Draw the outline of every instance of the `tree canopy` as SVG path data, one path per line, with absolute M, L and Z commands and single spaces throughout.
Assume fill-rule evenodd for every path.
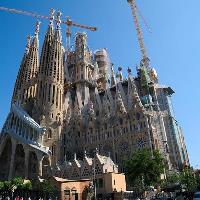
M 161 174 L 163 174 L 165 165 L 164 164 L 164 160 L 162 156 L 159 152 L 160 151 L 154 150 L 152 153 L 151 151 L 147 149 L 143 149 L 138 151 L 134 153 L 131 159 L 126 161 L 125 164 L 125 172 L 130 186 L 138 185 L 138 184 L 144 187 L 145 189 L 148 185 L 149 186 L 157 184 L 160 180 Z
M 8 190 L 23 189 L 32 189 L 32 185 L 30 181 L 25 182 L 23 178 L 19 177 L 14 177 L 12 180 L 8 181 L 4 181 L 0 182 L 0 189 L 4 190 Z

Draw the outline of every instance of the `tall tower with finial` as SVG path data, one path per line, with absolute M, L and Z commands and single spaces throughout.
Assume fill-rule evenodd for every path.
M 23 57 L 22 60 L 18 74 L 16 80 L 14 89 L 12 99 L 12 103 L 15 103 L 18 99 L 19 101 L 19 96 L 21 89 L 23 85 L 22 82 L 23 84 L 25 70 L 29 52 L 31 43 L 31 37 L 29 34 L 27 37 L 27 42 L 25 52 Z
M 90 95 L 89 91 L 92 84 L 92 77 L 94 69 L 94 67 L 92 61 L 92 53 L 89 49 L 87 43 L 87 37 L 86 33 L 78 33 L 76 34 L 75 43 L 75 58 L 76 62 L 74 70 L 74 79 L 76 83 L 76 92 L 78 100 L 79 107 L 81 108 L 87 104 L 89 99 Z
M 64 71 L 63 50 L 61 32 L 60 23 L 61 25 L 61 12 L 58 12 L 56 18 L 56 28 L 54 32 L 53 27 L 53 16 L 54 12 L 52 9 L 50 23 L 44 41 L 40 63 L 38 78 L 38 83 L 37 94 L 35 110 L 35 118 L 41 125 L 46 127 L 47 131 L 43 139 L 44 145 L 49 147 L 52 153 L 51 160 L 53 166 L 59 160 L 60 154 L 60 145 L 59 143 L 60 139 L 61 129 L 63 118 L 63 111 L 64 77 Z
M 32 110 L 36 93 L 37 73 L 38 73 L 39 61 L 39 42 L 38 38 L 40 22 L 38 21 L 37 20 L 36 27 L 34 37 L 33 37 L 31 42 L 31 36 L 28 36 L 27 41 L 26 51 L 24 55 L 18 75 L 16 82 L 12 100 L 14 104 L 17 100 L 20 101 L 26 111 L 31 115 L 32 115 Z

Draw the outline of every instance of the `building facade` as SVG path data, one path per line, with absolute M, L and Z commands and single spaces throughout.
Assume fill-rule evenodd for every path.
M 170 97 L 173 92 L 171 88 L 163 86 L 158 83 L 158 78 L 155 70 L 149 66 L 149 60 L 141 60 L 137 68 L 137 75 L 133 77 L 128 67 L 128 76 L 124 78 L 121 66 L 115 74 L 106 49 L 98 50 L 92 53 L 87 44 L 87 35 L 83 33 L 77 33 L 75 38 L 74 47 L 65 51 L 62 42 L 60 12 L 58 11 L 55 28 L 52 17 L 44 38 L 41 54 L 39 57 L 39 42 L 38 38 L 39 28 L 39 23 L 37 23 L 34 38 L 29 38 L 17 77 L 12 98 L 11 108 L 0 136 L 0 159 L 3 163 L 0 167 L 0 179 L 7 179 L 17 175 L 24 177 L 31 178 L 44 175 L 44 171 L 50 174 L 55 174 L 58 166 L 63 165 L 64 161 L 73 159 L 74 152 L 78 158 L 83 159 L 85 150 L 90 155 L 97 148 L 101 155 L 109 156 L 113 161 L 119 165 L 119 171 L 123 172 L 123 162 L 130 158 L 134 152 L 144 148 L 161 151 L 168 169 L 179 168 L 183 165 L 189 163 L 186 147 L 181 129 L 177 122 L 173 113 Z

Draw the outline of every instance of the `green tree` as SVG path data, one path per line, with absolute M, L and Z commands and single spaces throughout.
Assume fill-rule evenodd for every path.
M 12 187 L 21 188 L 22 188 L 22 187 L 24 183 L 24 182 L 23 178 L 19 177 L 14 177 L 11 181 L 11 183 Z
M 180 184 L 181 182 L 181 174 L 175 171 L 174 172 L 170 172 L 166 173 L 166 179 L 162 182 L 161 186 L 163 187 L 170 186 L 177 184 Z
M 4 189 L 4 182 L 1 182 L 0 180 L 0 190 L 3 189 Z
M 194 175 L 193 172 L 193 170 L 191 169 L 184 169 L 181 175 L 181 182 L 182 186 L 186 189 L 187 192 L 195 192 L 197 189 L 197 180 Z
M 200 176 L 196 177 L 197 185 L 197 189 L 199 192 L 200 188 L 200 177 L 198 177 Z
M 31 190 L 32 188 L 32 183 L 31 182 L 27 182 L 22 185 L 22 189 L 24 189 Z
M 41 184 L 41 188 L 43 191 L 51 194 L 55 192 L 56 190 L 55 186 L 51 184 L 51 182 L 47 180 L 44 180 Z
M 4 181 L 4 188 L 2 189 L 11 190 L 12 189 L 12 185 L 11 181 Z
M 164 160 L 162 156 L 159 152 L 160 151 L 153 150 L 153 156 L 151 151 L 147 149 L 143 149 L 134 153 L 131 159 L 126 161 L 125 163 L 125 167 L 126 175 L 129 183 L 131 187 L 132 186 L 140 184 L 144 188 L 151 185 L 155 185 L 155 184 L 159 183 L 161 174 L 163 174 L 165 165 L 164 164 Z

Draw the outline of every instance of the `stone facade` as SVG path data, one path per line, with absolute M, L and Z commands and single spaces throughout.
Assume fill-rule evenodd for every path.
M 125 160 L 130 158 L 133 153 L 140 149 L 147 148 L 151 150 L 159 150 L 165 159 L 168 168 L 179 168 L 184 164 L 189 164 L 188 157 L 181 129 L 177 124 L 174 115 L 170 109 L 169 92 L 171 88 L 159 85 L 156 72 L 150 65 L 148 60 L 142 60 L 137 68 L 137 75 L 133 77 L 128 67 L 128 77 L 123 78 L 122 67 L 118 67 L 118 72 L 115 74 L 106 49 L 98 50 L 94 53 L 89 49 L 87 42 L 87 35 L 83 33 L 76 33 L 74 47 L 65 51 L 62 42 L 62 37 L 60 27 L 60 11 L 56 18 L 56 28 L 53 23 L 53 13 L 43 42 L 41 54 L 39 57 L 39 43 L 38 36 L 40 23 L 37 23 L 34 38 L 29 37 L 17 78 L 13 94 L 11 109 L 0 136 L 0 160 L 5 160 L 4 164 L 0 166 L 0 171 L 5 170 L 1 177 L 5 179 L 10 178 L 16 174 L 28 177 L 39 175 L 44 175 L 44 171 L 50 174 L 56 172 L 58 165 L 62 165 L 65 160 L 72 160 L 75 151 L 78 158 L 84 159 L 84 151 L 91 155 L 97 147 L 101 155 L 109 156 L 113 161 L 119 165 L 119 171 L 123 173 L 123 164 Z M 33 165 L 28 161 L 35 161 Z M 35 171 L 34 175 L 28 172 Z

